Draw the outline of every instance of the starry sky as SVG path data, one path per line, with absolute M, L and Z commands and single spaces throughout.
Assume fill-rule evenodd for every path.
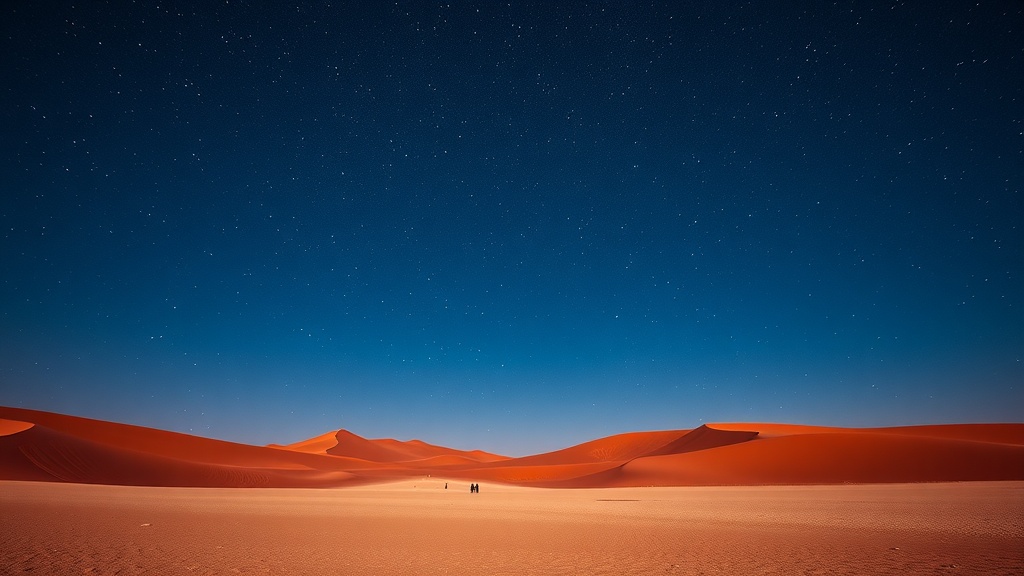
M 392 437 L 516 455 L 540 452 L 619 432 L 693 427 L 712 421 L 763 421 L 856 426 L 1020 420 L 1024 397 L 1024 204 L 1024 7 L 1018 2 L 412 2 L 14 2 L 0 16 L 0 403 L 155 427 L 252 444 L 292 442 L 342 427 L 367 437 Z

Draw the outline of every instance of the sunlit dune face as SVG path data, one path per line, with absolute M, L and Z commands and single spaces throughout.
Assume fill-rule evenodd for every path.
M 423 442 L 364 438 L 343 429 L 287 446 L 249 446 L 153 429 L 13 408 L 0 408 L 0 479 L 153 486 L 238 487 L 342 487 L 427 477 L 539 487 L 580 488 L 651 486 L 768 485 L 932 482 L 986 480 L 1024 480 L 1024 424 L 992 424 L 861 429 L 753 423 L 710 424 L 693 429 L 618 434 L 539 455 L 509 458 L 480 451 L 456 450 Z
M 23 422 L 12 420 L 0 419 L 0 436 L 5 436 L 18 433 L 31 428 L 34 424 L 27 422 Z

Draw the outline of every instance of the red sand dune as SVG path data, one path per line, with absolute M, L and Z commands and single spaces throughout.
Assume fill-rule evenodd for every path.
M 731 431 L 709 428 L 706 424 L 695 429 L 658 449 L 645 454 L 644 457 L 650 457 L 663 455 L 678 454 L 719 448 L 748 441 L 757 437 L 760 432 L 743 430 Z
M 415 463 L 422 465 L 435 462 L 440 465 L 475 464 L 507 460 L 507 457 L 476 450 L 472 451 L 462 451 L 429 444 L 419 440 L 402 441 L 391 439 L 366 439 L 343 429 L 324 434 L 310 439 L 287 445 L 271 445 L 271 447 L 315 454 L 341 456 L 381 463 Z
M 391 439 L 380 439 L 370 440 L 354 434 L 346 430 L 340 430 L 335 433 L 337 444 L 325 451 L 328 455 L 343 456 L 384 463 L 406 463 L 446 456 L 462 458 L 472 462 L 493 462 L 507 459 L 506 457 L 479 451 L 463 451 L 432 445 L 418 440 L 402 441 Z
M 35 424 L 30 428 L 0 437 L 0 479 L 31 480 L 105 484 L 181 486 L 333 486 L 356 482 L 356 476 L 349 471 L 377 465 L 353 459 L 318 456 L 288 451 L 232 443 L 147 428 L 29 410 L 0 407 L 0 418 Z
M 1012 480 L 1024 478 L 1024 443 L 1017 440 L 1024 425 L 985 425 L 927 426 L 878 429 L 846 429 L 796 426 L 792 425 L 716 424 L 705 428 L 724 434 L 765 430 L 767 437 L 752 436 L 749 441 L 721 445 L 714 448 L 671 454 L 654 453 L 586 478 L 577 478 L 558 484 L 562 486 L 719 485 L 755 485 L 920 482 L 987 480 Z
M 552 452 L 507 460 L 497 465 L 504 466 L 537 466 L 594 463 L 623 462 L 638 457 L 663 446 L 687 434 L 689 430 L 637 432 L 614 435 L 590 441 Z
M 12 420 L 0 419 L 0 436 L 5 436 L 18 433 L 30 428 L 34 425 L 30 423 Z
M 877 483 L 989 480 L 1024 480 L 1024 424 L 968 424 L 857 429 L 783 424 L 710 424 L 693 429 L 618 434 L 552 452 L 519 458 L 509 458 L 479 451 L 454 450 L 416 440 L 366 439 L 342 429 L 286 446 L 250 446 L 148 428 L 30 410 L 0 407 L 0 480 L 19 480 L 155 486 L 290 487 L 332 487 L 427 475 L 466 480 L 537 486 L 571 487 Z
M 330 449 L 338 445 L 337 435 L 338 431 L 332 431 L 319 436 L 291 444 L 285 445 L 270 444 L 269 447 L 315 454 L 327 454 Z

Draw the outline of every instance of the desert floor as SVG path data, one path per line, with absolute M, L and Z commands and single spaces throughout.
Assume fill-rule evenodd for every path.
M 195 489 L 0 482 L 0 569 L 6 574 L 473 574 L 901 574 L 1024 574 L 1024 482 L 787 487 L 647 488 L 552 490 L 483 484 L 480 494 L 469 494 L 468 483 L 433 478 L 342 489 Z

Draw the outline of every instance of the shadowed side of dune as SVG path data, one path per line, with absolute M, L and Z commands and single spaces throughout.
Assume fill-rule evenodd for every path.
M 668 431 L 636 432 L 613 435 L 550 452 L 505 460 L 494 464 L 501 467 L 547 466 L 551 465 L 560 466 L 572 464 L 620 463 L 650 452 L 686 435 L 690 430 L 672 430 Z
M 506 457 L 481 451 L 463 451 L 430 444 L 419 440 L 401 441 L 393 439 L 368 439 L 357 435 L 347 430 L 342 429 L 334 433 L 334 445 L 326 449 L 324 453 L 332 455 L 359 459 L 374 462 L 392 464 L 421 462 L 428 459 L 448 457 L 467 460 L 474 463 L 495 462 L 507 459 Z M 311 444 L 318 441 L 324 444 L 326 435 L 315 439 L 311 439 L 300 444 Z
M 573 479 L 593 475 L 606 470 L 617 464 L 605 462 L 592 462 L 586 463 L 551 464 L 543 465 L 496 466 L 473 469 L 465 469 L 452 472 L 452 476 L 464 479 L 530 486 L 555 486 L 561 483 L 571 483 Z
M 241 467 L 292 469 L 300 470 L 317 469 L 344 471 L 370 467 L 373 463 L 353 458 L 335 457 L 242 444 L 137 426 L 32 410 L 4 407 L 0 407 L 0 418 L 30 422 L 64 434 L 71 437 L 112 447 L 183 461 Z
M 430 458 L 445 457 L 454 457 L 476 462 L 494 462 L 508 460 L 506 456 L 489 453 L 479 450 L 465 451 L 432 444 L 416 439 L 405 441 L 390 439 L 376 439 L 372 442 L 406 456 L 404 461 L 412 462 Z
M 485 463 L 495 463 L 510 460 L 511 457 L 500 455 L 479 450 L 472 450 L 465 453 L 467 457 L 478 462 Z
M 547 453 L 512 459 L 479 451 L 460 451 L 418 441 L 372 440 L 341 430 L 287 446 L 257 447 L 148 428 L 30 410 L 0 407 L 0 479 L 154 486 L 239 487 L 318 487 L 341 486 L 419 476 L 435 476 L 520 485 L 575 488 L 592 487 L 934 482 L 989 480 L 1024 480 L 1024 424 L 966 424 L 854 429 L 786 424 L 710 424 L 693 429 L 618 434 Z
M 568 487 L 601 486 L 602 478 L 635 459 L 658 455 L 678 454 L 721 447 L 748 441 L 759 434 L 753 431 L 723 431 L 704 426 L 692 430 L 629 433 L 610 436 L 549 453 L 512 459 L 488 467 L 466 468 L 457 471 L 460 475 L 469 476 L 484 480 L 535 486 Z
M 267 447 L 272 448 L 314 454 L 326 455 L 330 449 L 334 448 L 338 444 L 337 431 L 333 431 L 319 436 L 290 444 L 285 445 L 271 444 Z
M 0 419 L 0 436 L 5 436 L 21 432 L 34 426 L 34 424 L 30 422 L 25 422 L 14 420 Z
M 984 424 L 950 424 L 873 428 L 868 430 L 872 432 L 951 439 L 1017 445 L 1024 445 L 1024 425 L 1018 424 L 996 423 L 986 423 Z
M 49 481 L 97 484 L 149 486 L 216 487 L 315 487 L 340 486 L 357 482 L 358 478 L 350 473 L 336 470 L 233 466 L 189 461 L 126 449 L 80 438 L 42 426 L 37 425 L 21 432 L 0 437 L 0 477 L 11 480 Z
M 391 460 L 386 463 L 392 467 L 360 471 L 361 476 L 408 476 L 416 474 L 430 474 L 470 480 L 526 485 L 542 485 L 566 481 L 600 472 L 679 440 L 692 432 L 687 429 L 619 434 L 590 441 L 552 452 L 518 458 L 509 458 L 478 451 L 462 452 L 441 448 L 441 455 L 406 461 Z M 387 442 L 384 446 L 393 452 L 384 458 L 394 458 L 393 453 L 399 450 L 394 441 L 367 440 L 350 435 L 351 442 L 338 444 L 346 447 L 346 454 L 357 454 L 363 457 L 380 457 L 381 446 L 366 447 L 374 443 Z M 431 447 L 430 452 L 436 452 L 439 447 Z
M 49 473 L 34 463 L 23 451 L 22 446 L 37 443 L 41 440 L 45 442 L 45 433 L 41 439 L 35 424 L 18 421 L 4 419 L 0 421 L 4 433 L 0 435 L 0 479 L 7 480 L 34 481 L 60 481 L 60 479 Z
M 343 429 L 335 433 L 336 445 L 326 450 L 327 454 L 361 459 L 373 462 L 386 463 L 399 462 L 410 459 L 408 455 L 395 450 L 391 447 L 382 445 Z
M 725 423 L 715 422 L 707 425 L 717 430 L 724 431 L 757 431 L 759 439 L 802 434 L 820 434 L 849 432 L 856 429 L 815 425 L 769 423 Z
M 488 463 L 473 459 L 468 457 L 455 454 L 445 454 L 404 462 L 402 464 L 412 469 L 431 470 L 431 469 L 442 470 L 454 470 L 477 467 Z
M 1024 480 L 1024 446 L 920 436 L 862 432 L 790 435 L 756 440 L 705 450 L 638 458 L 618 467 L 562 483 L 566 486 L 582 487 L 617 486 L 664 486 L 877 483 L 898 483 L 1003 480 Z
M 643 443 L 630 443 L 633 450 L 620 452 L 621 455 L 629 457 L 618 461 L 603 461 L 604 466 L 552 466 L 552 472 L 547 474 L 535 473 L 531 476 L 516 478 L 520 482 L 537 486 L 572 488 L 577 487 L 596 487 L 618 485 L 636 485 L 623 480 L 622 469 L 638 459 L 669 455 L 677 455 L 706 450 L 710 450 L 750 441 L 758 436 L 758 431 L 740 430 L 721 430 L 703 425 L 695 429 L 654 435 L 649 432 Z M 667 438 L 668 442 L 659 444 Z M 551 453 L 558 455 L 563 451 Z M 641 451 L 640 447 L 648 448 Z M 657 448 L 650 449 L 655 444 Z
M 720 430 L 703 425 L 659 448 L 643 455 L 644 457 L 685 453 L 711 449 L 749 441 L 757 437 L 760 432 L 741 430 Z

